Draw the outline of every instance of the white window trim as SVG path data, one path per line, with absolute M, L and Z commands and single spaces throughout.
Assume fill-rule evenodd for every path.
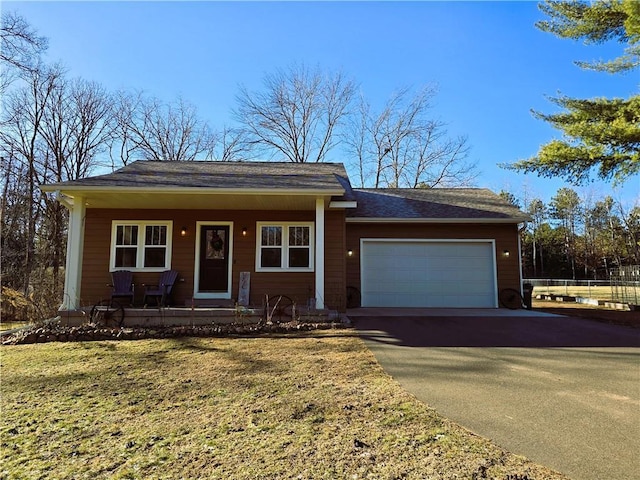
M 150 221 L 146 220 L 142 221 L 132 220 L 112 220 L 112 226 L 110 252 L 110 272 L 121 270 L 128 270 L 134 272 L 160 272 L 171 269 L 172 251 L 173 221 Z M 136 267 L 115 267 L 116 252 L 117 226 L 123 226 L 135 225 L 139 227 L 137 251 Z M 165 257 L 165 265 L 161 267 L 144 267 L 144 253 L 146 229 L 147 226 L 167 226 L 167 239 Z
M 255 268 L 256 272 L 314 272 L 315 250 L 315 231 L 313 222 L 256 222 L 256 257 Z M 296 227 L 298 226 L 309 227 L 309 267 L 288 267 L 289 251 L 289 227 Z M 281 267 L 261 267 L 262 227 L 282 227 L 282 246 Z

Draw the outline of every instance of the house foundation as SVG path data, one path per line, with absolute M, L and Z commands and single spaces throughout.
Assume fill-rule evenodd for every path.
M 267 321 L 264 307 L 197 307 L 133 308 L 124 308 L 124 315 L 122 327 L 143 327 L 196 326 L 214 325 L 235 323 L 242 324 L 256 324 L 263 321 Z M 319 309 L 301 308 L 296 312 L 295 320 L 302 323 L 341 322 L 342 318 L 338 311 L 327 309 Z M 92 306 L 75 310 L 59 311 L 59 322 L 64 326 L 78 326 L 92 322 L 91 315 Z M 270 320 L 275 323 L 283 323 L 293 320 L 289 317 L 274 318 Z

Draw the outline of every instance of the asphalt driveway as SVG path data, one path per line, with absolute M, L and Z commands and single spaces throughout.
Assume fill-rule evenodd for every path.
M 495 310 L 388 311 L 358 309 L 349 313 L 359 332 L 380 363 L 404 388 L 448 418 L 510 451 L 559 471 L 576 480 L 640 479 L 640 330 L 591 321 L 535 312 Z

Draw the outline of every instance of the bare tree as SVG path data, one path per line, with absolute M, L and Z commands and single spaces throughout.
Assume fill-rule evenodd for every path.
M 231 128 L 226 126 L 215 136 L 216 140 L 214 150 L 214 158 L 221 161 L 242 161 L 248 159 L 250 154 L 247 141 L 245 137 L 246 135 L 244 130 Z
M 29 185 L 28 172 L 28 167 L 15 156 L 5 152 L 2 157 L 1 167 L 3 176 L 2 183 L 2 196 L 0 210 L 2 214 L 0 242 L 0 248 L 2 268 L 2 285 L 10 285 L 17 290 L 24 290 L 25 275 L 23 271 L 29 255 L 32 255 L 35 247 L 28 242 L 28 233 L 31 229 L 28 220 L 33 213 L 32 207 L 24 190 L 25 186 Z
M 540 273 L 544 274 L 545 271 L 543 246 L 539 240 L 539 231 L 544 223 L 547 219 L 548 211 L 542 200 L 536 198 L 531 201 L 527 207 L 527 212 L 531 217 L 531 221 L 526 227 L 530 229 L 532 248 L 532 262 L 533 274 L 537 279 L 538 273 L 538 262 L 540 265 Z
M 216 137 L 207 124 L 198 117 L 196 107 L 180 98 L 175 102 L 170 104 L 164 103 L 157 99 L 144 97 L 141 92 L 135 95 L 120 93 L 116 101 L 116 130 L 111 148 L 112 160 L 116 151 L 116 157 L 125 165 L 133 158 L 175 161 L 186 160 L 195 160 L 199 157 L 211 158 L 216 144 Z
M 2 14 L 0 25 L 0 63 L 2 67 L 0 75 L 0 92 L 4 92 L 16 74 L 23 74 L 35 71 L 38 67 L 40 54 L 46 50 L 48 42 L 45 37 L 38 36 L 25 19 L 14 12 L 7 12 Z
M 357 104 L 357 108 L 353 114 L 349 116 L 347 124 L 344 133 L 345 150 L 353 157 L 353 166 L 357 172 L 358 186 L 364 187 L 368 184 L 368 179 L 375 175 L 376 168 L 371 165 L 371 152 L 369 131 L 370 127 L 370 112 L 371 108 L 362 95 Z
M 99 84 L 80 80 L 68 81 L 61 66 L 47 67 L 41 64 L 38 68 L 21 74 L 24 85 L 11 91 L 3 97 L 3 107 L 0 119 L 0 153 L 3 157 L 2 220 L 3 247 L 2 252 L 3 263 L 12 265 L 10 278 L 3 277 L 3 283 L 27 293 L 32 292 L 43 300 L 35 303 L 52 306 L 59 298 L 66 247 L 67 212 L 65 208 L 50 195 L 41 193 L 37 186 L 43 183 L 77 179 L 88 175 L 96 164 L 96 157 L 105 149 L 111 128 L 111 98 Z M 35 284 L 40 288 L 32 289 Z
M 477 175 L 475 167 L 467 162 L 469 148 L 465 137 L 448 138 L 443 122 L 431 119 L 428 115 L 435 89 L 427 87 L 411 97 L 407 88 L 395 93 L 379 113 L 373 114 L 370 107 L 364 99 L 360 99 L 359 114 L 352 123 L 347 142 L 349 152 L 355 156 L 361 186 L 425 188 L 440 186 L 454 186 L 469 185 Z
M 79 179 L 88 175 L 96 165 L 98 155 L 104 151 L 113 131 L 113 105 L 111 97 L 100 84 L 79 79 L 73 80 L 60 79 L 53 91 L 45 107 L 44 120 L 40 126 L 40 132 L 53 158 L 45 174 L 54 177 L 47 180 L 59 181 Z
M 318 68 L 311 70 L 303 66 L 294 65 L 287 70 L 279 70 L 275 73 L 266 76 L 264 80 L 264 92 L 250 92 L 245 86 L 241 87 L 237 98 L 238 106 L 234 114 L 246 131 L 247 140 L 257 153 L 298 163 L 324 161 L 328 153 L 340 139 L 336 132 L 344 120 L 355 91 L 355 84 L 340 74 L 325 74 Z
M 36 235 L 42 216 L 42 205 L 37 187 L 39 167 L 44 147 L 38 135 L 38 127 L 42 119 L 46 102 L 59 71 L 42 67 L 40 57 L 47 47 L 47 39 L 38 35 L 24 18 L 13 12 L 3 12 L 0 23 L 0 95 L 2 102 L 0 121 L 0 153 L 2 170 L 1 229 L 1 253 L 3 269 L 2 282 L 27 293 L 36 263 Z M 18 76 L 24 80 L 23 86 L 9 93 L 8 87 Z
M 623 239 L 626 256 L 628 265 L 636 265 L 640 264 L 640 204 L 637 199 L 634 205 L 627 209 L 623 205 L 620 201 L 616 201 L 616 208 L 624 228 Z
M 52 90 L 44 107 L 44 115 L 38 129 L 39 134 L 46 145 L 46 156 L 42 166 L 42 177 L 45 182 L 72 180 L 87 177 L 97 165 L 98 155 L 106 149 L 106 142 L 110 138 L 112 129 L 112 105 L 110 96 L 101 85 L 80 79 L 70 80 L 60 76 Z M 52 195 L 44 195 L 45 220 L 43 224 L 43 231 L 48 237 L 42 248 L 52 269 L 53 284 L 57 284 L 60 267 L 64 265 L 67 218 L 67 211 Z
M 0 150 L 9 168 L 6 173 L 5 182 L 12 183 L 22 195 L 20 199 L 3 198 L 3 205 L 8 205 L 10 201 L 23 206 L 12 211 L 3 211 L 3 227 L 11 222 L 14 226 L 19 224 L 23 234 L 22 251 L 13 253 L 16 259 L 21 265 L 21 279 L 14 279 L 16 286 L 26 293 L 31 281 L 32 272 L 35 264 L 36 246 L 36 234 L 43 210 L 43 203 L 37 187 L 44 179 L 42 175 L 47 161 L 47 148 L 40 135 L 40 131 L 45 115 L 46 107 L 62 74 L 59 68 L 33 70 L 25 75 L 26 85 L 3 97 L 3 109 L 0 124 Z M 6 218 L 12 215 L 24 215 L 21 219 Z M 3 188 L 4 193 L 8 193 L 9 188 Z M 12 254 L 3 250 L 2 255 Z

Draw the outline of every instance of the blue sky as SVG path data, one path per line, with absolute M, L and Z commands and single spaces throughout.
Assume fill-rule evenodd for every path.
M 513 192 L 516 196 L 549 200 L 565 182 L 510 172 L 496 166 L 534 155 L 540 146 L 560 134 L 531 115 L 531 109 L 549 113 L 555 109 L 546 97 L 561 94 L 579 97 L 626 97 L 639 91 L 639 74 L 615 75 L 585 71 L 574 65 L 572 61 L 613 58 L 621 52 L 621 45 L 587 46 L 568 40 L 562 40 L 534 28 L 535 21 L 543 18 L 535 2 L 90 2 L 31 2 L 3 1 L 3 9 L 20 12 L 50 43 L 47 60 L 61 60 L 71 75 L 100 82 L 108 89 L 141 90 L 170 102 L 179 95 L 197 106 L 200 114 L 214 129 L 233 123 L 231 112 L 240 83 L 251 90 L 260 89 L 264 75 L 297 63 L 343 72 L 359 84 L 360 89 L 373 106 L 382 105 L 396 89 L 436 84 L 439 90 L 434 102 L 433 117 L 445 122 L 450 136 L 467 135 L 471 149 L 470 158 L 481 172 L 475 186 Z M 636 176 L 614 191 L 609 184 L 596 183 L 576 189 L 584 196 L 612 194 L 626 203 L 640 202 L 640 177 Z M 342 151 L 334 149 L 328 160 L 350 163 Z

